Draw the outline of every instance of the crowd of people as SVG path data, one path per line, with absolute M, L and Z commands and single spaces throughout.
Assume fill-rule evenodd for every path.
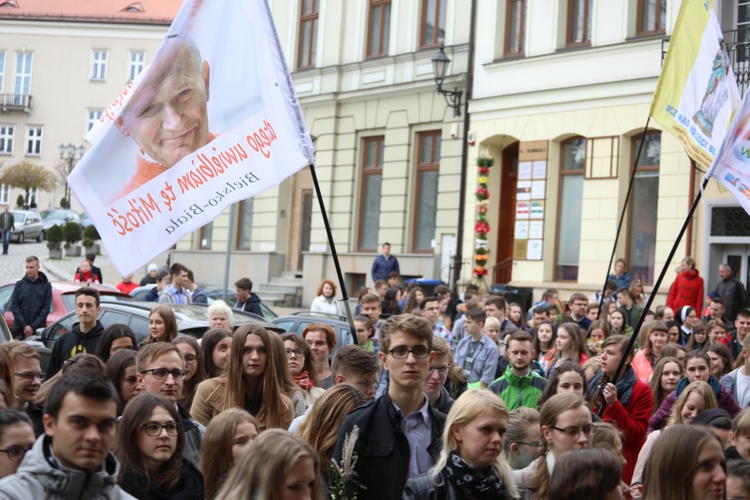
M 329 324 L 310 323 L 301 334 L 278 334 L 253 323 L 234 328 L 232 308 L 220 300 L 205 309 L 210 328 L 199 341 L 179 334 L 171 306 L 156 303 L 149 316 L 150 334 L 140 343 L 127 325 L 102 326 L 97 317 L 101 297 L 95 288 L 83 286 L 74 295 L 78 323 L 56 341 L 44 374 L 38 349 L 20 338 L 0 345 L 0 499 L 42 498 L 319 499 L 447 498 L 550 499 L 696 499 L 750 498 L 750 370 L 744 362 L 750 347 L 750 311 L 743 303 L 728 320 L 722 296 L 713 297 L 704 317 L 693 319 L 695 308 L 659 306 L 653 312 L 643 309 L 643 287 L 611 285 L 600 301 L 575 292 L 563 303 L 557 290 L 547 290 L 526 316 L 520 305 L 470 287 L 458 298 L 442 285 L 429 294 L 417 286 L 401 291 L 397 282 L 387 283 L 386 293 L 362 291 L 354 324 L 358 343 L 340 346 Z M 167 294 L 188 270 L 174 263 Z M 636 351 L 629 351 L 629 340 L 642 312 L 646 319 L 637 334 Z M 321 304 L 335 295 L 335 284 L 323 283 Z

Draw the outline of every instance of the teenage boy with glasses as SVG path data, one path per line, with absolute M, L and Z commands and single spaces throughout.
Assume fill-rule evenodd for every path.
M 139 352 L 136 362 L 137 379 L 144 391 L 160 395 L 175 405 L 182 420 L 182 427 L 185 434 L 185 440 L 184 457 L 189 460 L 197 467 L 200 460 L 200 453 L 205 427 L 193 420 L 187 409 L 181 406 L 178 401 L 182 396 L 183 383 L 186 376 L 184 357 L 178 347 L 170 343 L 162 342 L 155 342 L 144 346 Z
M 387 393 L 381 397 L 349 413 L 341 426 L 333 459 L 342 464 L 344 443 L 354 427 L 358 427 L 358 437 L 353 447 L 358 458 L 355 467 L 359 483 L 367 489 L 359 490 L 358 496 L 360 500 L 401 497 L 407 479 L 427 472 L 437 459 L 442 445 L 441 438 L 446 416 L 433 409 L 424 393 L 425 383 L 434 355 L 432 351 L 433 336 L 432 327 L 428 320 L 410 315 L 400 315 L 389 318 L 382 326 L 380 332 L 380 359 L 384 369 L 388 371 L 390 380 Z
M 432 407 L 442 413 L 447 415 L 454 403 L 454 401 L 449 392 L 444 386 L 451 368 L 451 352 L 447 342 L 442 337 L 434 336 L 432 349 L 434 353 L 434 358 L 430 364 L 425 386 L 425 393 Z

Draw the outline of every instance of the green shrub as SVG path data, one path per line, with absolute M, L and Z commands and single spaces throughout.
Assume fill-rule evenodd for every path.
M 63 228 L 63 238 L 67 245 L 71 245 L 81 240 L 81 228 L 79 224 L 71 221 L 65 224 Z
M 67 198 L 63 197 L 60 201 L 60 207 L 63 209 L 70 209 L 70 204 Z
M 46 235 L 47 241 L 47 245 L 48 249 L 53 250 L 59 250 L 61 246 L 63 239 L 63 229 L 59 226 L 55 225 L 50 227 L 47 231 Z
M 23 208 L 25 204 L 25 200 L 23 195 L 18 195 L 16 202 L 17 209 L 18 208 Z
M 87 239 L 94 241 L 101 239 L 96 227 L 93 224 L 86 227 L 83 232 L 84 241 Z M 84 243 L 84 246 L 91 246 L 87 245 Z

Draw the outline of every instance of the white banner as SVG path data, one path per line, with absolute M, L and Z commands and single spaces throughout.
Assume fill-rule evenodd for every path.
M 210 222 L 232 203 L 246 199 L 276 185 L 312 161 L 312 145 L 266 0 L 185 0 L 151 65 L 115 100 L 86 138 L 94 145 L 68 177 L 69 185 L 93 220 L 113 262 L 122 276 L 133 273 L 187 234 Z

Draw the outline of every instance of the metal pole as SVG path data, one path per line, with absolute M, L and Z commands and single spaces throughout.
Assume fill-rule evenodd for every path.
M 464 120 L 463 126 L 461 168 L 459 195 L 458 218 L 456 249 L 454 260 L 454 271 L 451 277 L 451 291 L 453 298 L 458 296 L 457 284 L 461 274 L 463 256 L 462 255 L 462 248 L 464 233 L 463 229 L 465 214 L 467 173 L 468 167 L 468 144 L 467 139 L 470 123 L 469 106 L 469 102 L 472 97 L 473 75 L 475 36 L 476 0 L 472 0 L 471 4 L 469 46 L 468 49 L 468 60 L 465 87 L 466 85 Z
M 228 287 L 231 252 L 233 241 L 233 234 L 236 204 L 232 204 L 230 207 L 229 224 L 228 231 L 227 244 L 225 256 L 225 266 L 223 286 L 223 299 L 226 303 L 228 295 L 227 291 Z

